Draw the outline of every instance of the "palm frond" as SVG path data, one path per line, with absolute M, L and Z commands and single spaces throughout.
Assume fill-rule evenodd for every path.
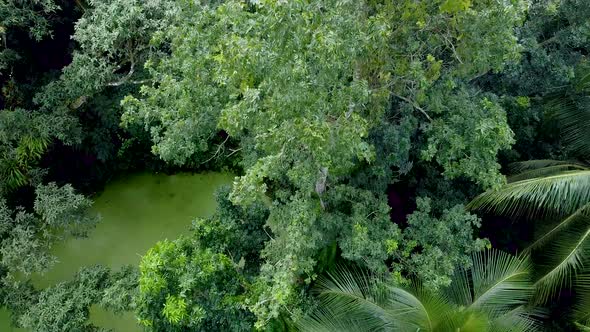
M 355 320 L 354 313 L 353 313 L 346 319 L 341 319 L 338 314 L 322 307 L 319 307 L 313 311 L 310 315 L 303 318 L 296 323 L 297 328 L 302 331 L 315 332 L 334 332 L 338 331 L 347 332 L 366 332 L 381 331 L 381 329 L 375 329 L 375 326 L 369 324 L 365 324 L 365 322 Z
M 577 327 L 583 327 L 582 331 L 586 329 L 590 330 L 590 274 L 581 274 L 576 277 L 575 285 L 576 297 L 576 303 L 574 306 L 573 317 L 576 322 L 579 326 Z
M 562 215 L 572 213 L 588 202 L 590 202 L 590 170 L 580 170 L 578 171 L 568 171 L 553 175 L 514 182 L 506 185 L 500 189 L 487 191 L 478 196 L 467 205 L 468 209 L 485 211 L 508 215 L 526 215 L 535 216 L 540 214 L 551 215 Z
M 524 251 L 525 253 L 529 253 L 534 250 L 537 250 L 559 235 L 561 231 L 567 229 L 570 225 L 575 224 L 586 224 L 590 229 L 590 203 L 588 203 L 573 213 L 557 223 L 546 229 L 542 231 L 535 241 L 527 247 Z
M 489 314 L 493 317 L 504 314 L 527 303 L 533 291 L 530 272 L 532 268 L 531 263 L 527 256 L 520 257 L 516 257 L 504 252 L 496 250 L 488 250 L 483 252 L 479 252 L 472 255 L 472 259 L 473 265 L 471 269 L 471 276 L 473 291 L 473 301 L 470 303 L 465 303 L 469 308 L 481 310 Z M 466 287 L 463 285 L 456 285 L 460 287 Z
M 588 159 L 590 155 L 590 64 L 586 61 L 580 61 L 575 69 L 575 76 L 567 88 L 552 95 L 547 96 L 546 106 L 559 122 L 562 131 L 561 133 L 565 144 L 575 152 L 579 153 L 584 159 Z
M 566 163 L 558 165 L 548 166 L 541 168 L 536 169 L 532 169 L 507 177 L 508 184 L 519 181 L 541 177 L 545 177 L 553 175 L 567 171 L 576 170 L 588 170 L 588 167 L 581 164 L 571 163 Z
M 581 331 L 586 332 L 590 332 L 590 322 L 585 323 L 575 322 L 575 326 Z
M 413 281 L 411 286 L 406 288 L 396 287 L 390 287 L 391 297 L 392 318 L 398 323 L 397 330 L 404 331 L 435 331 L 439 325 L 446 320 L 448 315 L 457 307 L 453 305 L 439 293 L 433 293 L 423 287 L 421 283 L 417 281 Z
M 575 70 L 574 86 L 577 92 L 581 92 L 582 93 L 590 91 L 590 62 L 585 57 L 576 65 Z
M 320 303 L 320 308 L 298 322 L 296 326 L 305 331 L 321 331 L 325 328 L 339 327 L 333 331 L 354 331 L 359 330 L 382 331 L 392 324 L 388 310 L 388 289 L 383 278 L 369 275 L 365 270 L 349 270 L 339 267 L 330 273 L 318 279 L 316 290 Z
M 461 269 L 456 270 L 451 282 L 450 286 L 443 290 L 444 296 L 449 299 L 449 301 L 458 305 L 462 307 L 467 307 L 474 302 L 474 298 L 472 289 L 473 287 L 473 280 L 471 276 L 471 270 L 469 269 L 459 268 Z
M 582 163 L 575 161 L 566 160 L 540 159 L 531 160 L 511 163 L 508 166 L 508 173 L 512 175 L 532 170 L 536 170 L 549 167 L 556 166 L 560 166 L 572 164 L 578 166 L 585 167 L 586 165 Z
M 565 144 L 573 150 L 586 158 L 590 157 L 590 97 L 586 96 L 579 96 L 575 95 L 568 98 L 551 102 L 550 105 L 559 122 Z
M 413 282 L 411 286 L 405 288 L 393 286 L 380 276 L 371 276 L 363 271 L 347 270 L 343 268 L 339 268 L 327 276 L 319 278 L 316 290 L 320 303 L 318 309 L 296 323 L 302 331 L 417 331 L 434 331 L 436 327 L 448 313 L 456 308 L 438 294 L 434 294 L 423 288 L 419 282 Z
M 537 265 L 537 274 L 541 276 L 535 283 L 535 292 L 534 299 L 535 303 L 545 303 L 554 296 L 558 294 L 561 289 L 571 287 L 577 274 L 583 271 L 585 265 L 588 261 L 588 252 L 590 252 L 590 216 L 580 212 L 577 216 L 569 221 L 567 226 L 560 230 L 559 236 L 548 242 L 539 250 L 540 256 L 539 262 Z
M 490 322 L 489 317 L 482 312 L 475 310 L 457 310 L 449 313 L 437 328 L 437 331 L 460 331 L 471 332 L 488 331 L 490 327 Z
M 541 330 L 540 321 L 536 319 L 533 310 L 524 306 L 520 306 L 502 315 L 491 321 L 489 332 L 532 332 Z
M 472 268 L 458 271 L 451 286 L 445 291 L 433 292 L 423 287 L 420 282 L 415 280 L 407 287 L 393 286 L 385 277 L 373 276 L 362 270 L 349 270 L 341 268 L 319 279 L 316 290 L 320 302 L 317 309 L 296 324 L 302 331 L 400 331 L 404 332 L 425 331 L 495 331 L 526 332 L 535 330 L 536 321 L 525 306 L 533 292 L 533 287 L 530 277 L 531 264 L 527 256 L 515 257 L 494 249 L 472 255 Z

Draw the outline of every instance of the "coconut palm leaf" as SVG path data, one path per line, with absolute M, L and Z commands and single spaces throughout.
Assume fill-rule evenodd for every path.
M 587 227 L 590 227 L 590 203 L 588 203 L 582 207 L 572 214 L 567 216 L 563 219 L 547 228 L 546 228 L 539 232 L 539 236 L 537 236 L 536 240 L 527 247 L 524 251 L 526 253 L 530 253 L 531 251 L 538 250 L 550 241 L 554 240 L 556 236 L 558 237 L 561 231 L 566 229 L 572 225 L 581 223 L 587 225 Z M 582 232 L 584 229 L 582 227 Z
M 350 313 L 348 319 L 342 319 L 341 315 L 321 307 L 315 310 L 308 316 L 297 322 L 296 326 L 302 331 L 319 332 L 333 332 L 337 331 L 348 332 L 365 332 L 382 331 L 385 329 L 377 328 L 371 324 L 366 324 L 361 321 L 356 321 L 354 318 L 354 313 Z
M 478 196 L 467 205 L 467 209 L 488 211 L 506 215 L 527 215 L 531 216 L 546 215 L 552 216 L 569 214 L 574 212 L 590 200 L 590 170 L 579 170 L 575 171 L 567 171 L 549 176 L 523 180 L 511 183 L 497 190 L 490 190 Z
M 532 284 L 529 277 L 530 263 L 526 257 L 514 257 L 498 251 L 491 250 L 473 255 L 473 268 L 457 272 L 458 281 L 453 283 L 448 292 L 439 290 L 435 292 L 426 289 L 416 280 L 407 287 L 394 286 L 381 277 L 372 278 L 366 273 L 341 269 L 319 280 L 317 290 L 320 303 L 319 308 L 298 322 L 298 327 L 304 331 L 446 331 L 536 331 L 536 320 L 527 314 L 523 306 L 532 292 Z
M 390 287 L 391 295 L 391 307 L 394 308 L 392 317 L 398 324 L 399 331 L 435 331 L 440 330 L 440 325 L 450 319 L 457 306 L 450 303 L 447 298 L 438 293 L 434 293 L 427 290 L 417 281 L 413 281 L 409 287 Z
M 581 331 L 588 332 L 590 332 L 590 322 L 585 323 L 575 322 L 575 326 Z
M 484 331 L 489 332 L 525 332 L 540 331 L 540 326 L 539 321 L 534 318 L 528 311 L 530 309 L 523 307 L 519 307 L 496 318 L 492 319 L 482 311 L 474 310 L 464 310 L 455 312 L 446 319 L 439 327 L 437 331 L 453 332 L 457 331 L 466 332 L 480 332 Z
M 514 175 L 528 171 L 532 170 L 536 170 L 549 167 L 558 166 L 570 165 L 588 168 L 586 165 L 577 161 L 568 161 L 548 159 L 536 159 L 532 160 L 510 163 L 508 166 L 508 174 Z
M 525 306 L 520 306 L 513 310 L 498 317 L 490 322 L 491 325 L 490 332 L 509 332 L 532 331 L 537 331 L 541 330 L 539 320 L 535 319 L 535 315 L 543 316 L 536 310 Z
M 590 63 L 586 58 L 578 63 L 575 69 L 575 78 L 573 84 L 576 92 L 580 93 L 584 93 L 584 92 L 588 93 L 590 89 Z
M 455 331 L 474 332 L 489 331 L 491 323 L 488 316 L 481 312 L 469 310 L 462 310 L 449 313 L 445 319 L 437 327 L 436 331 L 447 332 Z
M 536 169 L 532 169 L 507 177 L 508 183 L 511 183 L 524 180 L 555 175 L 561 173 L 568 171 L 577 170 L 588 170 L 588 167 L 581 164 L 573 163 L 564 163 L 563 164 L 548 166 Z
M 590 90 L 590 65 L 583 60 L 576 68 L 575 78 L 572 80 L 572 84 L 563 91 L 559 91 L 552 95 L 548 96 L 546 105 L 558 120 L 562 130 L 561 135 L 566 145 L 585 159 L 590 158 L 590 98 L 589 94 Z
M 488 314 L 493 318 L 503 315 L 527 303 L 533 292 L 533 287 L 530 274 L 532 267 L 530 260 L 526 256 L 516 257 L 497 250 L 489 250 L 472 254 L 472 266 L 467 272 L 459 271 L 455 276 L 448 291 L 452 299 L 458 304 L 467 308 L 482 311 Z
M 586 96 L 574 96 L 564 100 L 559 100 L 551 103 L 551 107 L 557 118 L 560 124 L 562 137 L 565 144 L 575 152 L 587 159 L 590 154 L 590 97 Z
M 576 303 L 574 306 L 573 318 L 575 321 L 578 328 L 583 331 L 590 331 L 590 274 L 583 274 L 577 276 L 575 285 L 576 297 Z
M 319 278 L 315 290 L 322 304 L 322 308 L 307 319 L 302 320 L 299 324 L 302 329 L 308 331 L 322 331 L 321 326 L 331 326 L 335 328 L 338 324 L 344 326 L 338 330 L 349 331 L 363 330 L 382 331 L 391 325 L 391 314 L 388 310 L 388 289 L 385 284 L 385 280 L 378 276 L 371 276 L 364 270 L 349 270 L 339 267 L 326 276 Z
M 535 292 L 534 301 L 537 303 L 545 303 L 554 296 L 558 294 L 561 289 L 568 288 L 572 286 L 577 274 L 584 270 L 584 265 L 588 263 L 590 248 L 590 214 L 588 214 L 588 209 L 584 207 L 568 218 L 567 225 L 562 227 L 559 231 L 559 236 L 554 236 L 551 241 L 547 241 L 541 246 L 533 250 L 533 257 L 536 249 L 541 255 L 536 265 L 536 272 L 540 277 L 535 283 Z

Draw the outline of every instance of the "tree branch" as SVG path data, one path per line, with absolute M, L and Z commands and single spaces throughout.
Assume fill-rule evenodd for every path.
M 84 5 L 81 0 L 75 0 L 76 6 L 82 10 L 82 12 L 85 12 L 86 11 L 86 7 Z
M 202 164 L 200 165 L 205 164 L 217 157 L 221 151 L 222 147 L 224 147 L 225 144 L 228 140 L 230 136 L 228 135 L 225 140 L 221 143 L 219 145 L 216 151 L 212 157 L 201 163 Z
M 423 114 L 429 121 L 432 121 L 432 119 L 423 108 L 421 108 L 418 104 L 411 100 L 405 97 L 393 93 L 391 94 L 399 99 L 404 101 L 408 103 Z
M 467 81 L 470 82 L 471 82 L 485 75 L 490 71 L 488 70 L 485 71 L 480 73 L 479 73 L 474 76 Z
M 115 82 L 107 83 L 107 86 L 119 86 L 126 83 L 131 77 L 134 73 L 135 67 L 135 62 L 133 56 L 130 59 L 130 63 L 131 63 L 129 72 L 121 79 L 120 80 Z
M 556 37 L 555 35 L 539 43 L 538 45 L 542 47 L 548 44 L 555 42 L 557 39 L 557 35 Z

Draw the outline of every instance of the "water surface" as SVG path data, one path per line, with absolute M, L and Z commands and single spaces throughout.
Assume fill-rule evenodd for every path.
M 57 245 L 52 249 L 52 253 L 58 257 L 59 262 L 46 274 L 33 276 L 33 282 L 38 287 L 46 287 L 62 281 L 70 280 L 80 267 L 99 264 L 115 269 L 127 264 L 137 265 L 142 255 L 159 240 L 176 238 L 180 235 L 187 232 L 191 222 L 196 217 L 204 217 L 212 214 L 215 209 L 214 191 L 222 185 L 231 183 L 234 175 L 221 173 L 183 174 L 170 175 L 145 173 L 127 176 L 109 183 L 100 195 L 94 199 L 93 213 L 99 214 L 102 220 L 86 239 L 71 239 Z M 131 313 L 119 317 L 94 306 L 91 310 L 91 321 L 99 326 L 113 329 L 118 332 L 129 332 L 140 331 Z M 8 325 L 9 317 L 7 312 L 0 310 L 0 331 L 12 331 Z

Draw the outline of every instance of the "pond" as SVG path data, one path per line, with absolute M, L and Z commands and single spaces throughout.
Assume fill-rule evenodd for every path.
M 46 287 L 62 281 L 70 280 L 78 269 L 83 266 L 99 264 L 115 269 L 128 264 L 138 264 L 143 254 L 159 240 L 174 239 L 188 231 L 191 221 L 196 217 L 204 217 L 212 214 L 215 210 L 214 191 L 221 186 L 232 182 L 233 175 L 225 173 L 182 174 L 170 175 L 145 173 L 128 176 L 109 183 L 101 194 L 94 199 L 93 213 L 98 213 L 102 219 L 95 229 L 90 233 L 88 238 L 68 240 L 52 248 L 52 253 L 59 258 L 59 263 L 44 275 L 36 275 L 31 278 L 37 287 Z M 135 319 L 131 313 L 119 316 L 93 306 L 90 319 L 95 325 L 120 331 L 129 332 L 140 331 Z M 9 328 L 9 313 L 0 310 L 0 331 L 23 331 Z

